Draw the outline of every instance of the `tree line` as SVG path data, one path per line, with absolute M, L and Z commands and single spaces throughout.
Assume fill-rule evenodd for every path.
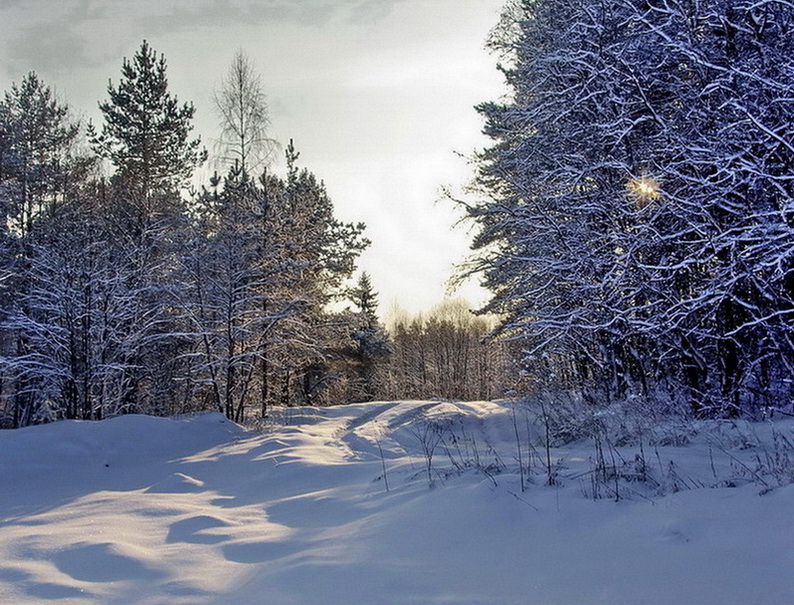
M 505 100 L 480 105 L 492 144 L 477 156 L 479 201 L 466 205 L 467 218 L 475 225 L 475 268 L 494 295 L 487 309 L 505 318 L 499 332 L 520 347 L 524 373 L 538 387 L 560 388 L 593 403 L 640 398 L 686 407 L 699 415 L 728 416 L 791 404 L 794 387 L 794 6 L 783 1 L 689 0 L 518 0 L 509 2 L 489 44 L 498 55 L 511 92 Z
M 377 318 L 377 295 L 366 272 L 350 287 L 359 254 L 368 246 L 363 224 L 339 221 L 323 182 L 299 163 L 299 154 L 291 141 L 283 150 L 287 173 L 279 176 L 268 167 L 279 145 L 269 137 L 266 96 L 252 63 L 240 51 L 214 95 L 221 133 L 212 155 L 220 169 L 196 191 L 191 179 L 209 155 L 193 132 L 194 105 L 180 102 L 169 90 L 165 58 L 144 41 L 132 58 L 123 60 L 120 79 L 107 85 L 107 99 L 99 103 L 102 123 L 83 125 L 34 72 L 12 86 L 0 102 L 0 427 L 16 427 L 63 418 L 96 419 L 126 413 L 169 414 L 213 408 L 238 421 L 267 414 L 271 405 L 344 403 L 400 394 L 416 370 L 392 370 L 389 365 L 413 346 L 399 329 L 393 339 Z M 461 389 L 427 387 L 409 390 L 415 396 L 455 396 Z M 462 369 L 455 380 L 468 380 Z
M 268 172 L 262 160 L 271 143 L 262 137 L 267 107 L 250 63 L 239 54 L 216 97 L 221 123 L 220 155 L 227 160 L 225 172 L 191 195 L 183 194 L 192 176 L 208 155 L 192 134 L 193 104 L 182 103 L 169 91 L 165 59 L 144 42 L 132 58 L 123 62 L 120 81 L 107 87 L 108 98 L 99 105 L 104 122 L 82 129 L 45 83 L 33 72 L 7 92 L 0 107 L 0 235 L 2 248 L 0 326 L 0 410 L 4 426 L 19 426 L 51 418 L 95 418 L 129 412 L 168 413 L 213 407 L 240 421 L 250 409 L 265 413 L 269 404 L 313 400 L 331 352 L 350 327 L 325 309 L 354 270 L 356 258 L 369 242 L 362 236 L 364 225 L 338 221 L 322 182 L 298 163 L 299 154 L 291 143 L 286 149 L 287 174 L 283 177 Z M 109 167 L 110 177 L 103 176 L 103 164 Z
M 392 354 L 388 364 L 384 365 L 382 378 L 384 398 L 389 400 L 402 398 L 419 399 L 438 397 L 468 401 L 500 399 L 515 386 L 516 369 L 513 364 L 514 350 L 502 340 L 488 337 L 496 326 L 495 318 L 473 314 L 466 300 L 448 300 L 423 313 L 413 315 L 399 312 L 390 321 L 389 330 L 392 346 Z

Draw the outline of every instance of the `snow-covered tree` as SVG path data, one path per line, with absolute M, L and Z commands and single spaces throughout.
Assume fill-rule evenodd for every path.
M 86 175 L 91 161 L 79 152 L 79 125 L 70 115 L 69 109 L 35 73 L 30 72 L 19 85 L 13 84 L 0 103 L 0 413 L 7 412 L 9 425 L 18 426 L 28 423 L 39 414 L 43 393 L 37 390 L 37 372 L 47 372 L 42 365 L 37 365 L 38 354 L 31 333 L 37 326 L 36 322 L 20 323 L 20 318 L 31 317 L 30 296 L 36 286 L 32 274 L 36 259 L 41 255 L 42 240 L 53 224 L 62 220 Z
M 100 133 L 94 128 L 89 129 L 90 138 L 97 153 L 111 162 L 116 171 L 102 192 L 102 206 L 110 219 L 107 243 L 115 250 L 119 265 L 127 271 L 125 287 L 132 297 L 133 310 L 123 331 L 131 337 L 135 335 L 141 346 L 125 348 L 125 356 L 119 363 L 126 373 L 125 409 L 147 409 L 158 404 L 151 398 L 181 381 L 172 375 L 174 361 L 190 343 L 175 307 L 183 284 L 175 277 L 179 267 L 179 258 L 187 236 L 187 208 L 179 190 L 207 155 L 200 147 L 200 139 L 191 137 L 194 106 L 188 103 L 182 104 L 169 92 L 165 57 L 156 53 L 145 40 L 131 60 L 124 59 L 121 78 L 117 86 L 108 84 L 109 99 L 99 105 L 104 119 Z M 161 399 L 169 402 L 170 394 Z
M 196 218 L 184 261 L 187 287 L 182 302 L 189 330 L 194 331 L 196 343 L 194 379 L 206 385 L 206 391 L 214 406 L 231 418 L 242 420 L 246 409 L 258 404 L 264 417 L 269 401 L 269 362 L 276 324 L 294 314 L 294 306 L 284 291 L 285 269 L 284 243 L 279 236 L 281 218 L 273 212 L 278 206 L 279 182 L 264 177 L 259 188 L 236 163 L 223 180 L 216 177 L 211 180 L 212 190 L 204 192 L 196 202 Z
M 3 204 L 1 216 L 3 224 L 22 240 L 32 232 L 35 220 L 43 214 L 54 212 L 58 202 L 62 201 L 71 179 L 80 162 L 76 152 L 76 143 L 80 125 L 70 117 L 68 105 L 58 101 L 52 90 L 32 71 L 25 76 L 19 85 L 13 84 L 0 104 L 0 185 Z
M 181 303 L 189 331 L 193 334 L 195 367 L 192 378 L 210 402 L 229 416 L 241 421 L 252 408 L 266 415 L 270 403 L 290 404 L 299 401 L 319 401 L 318 395 L 332 380 L 328 362 L 336 354 L 343 331 L 337 318 L 325 308 L 355 267 L 355 258 L 367 242 L 360 237 L 362 225 L 350 225 L 335 220 L 331 200 L 311 173 L 296 168 L 297 154 L 290 145 L 286 180 L 267 172 L 254 182 L 236 161 L 224 179 L 213 177 L 210 188 L 195 201 L 192 234 L 182 262 L 186 288 Z
M 446 300 L 424 314 L 411 315 L 399 313 L 392 319 L 389 331 L 392 353 L 389 357 L 385 382 L 385 398 L 422 398 L 439 397 L 468 400 L 491 399 L 504 394 L 509 360 L 504 342 L 486 337 L 495 327 L 494 319 L 475 315 L 465 300 Z
M 285 272 L 285 289 L 298 310 L 288 321 L 280 323 L 279 332 L 283 346 L 275 359 L 275 365 L 280 368 L 281 402 L 287 404 L 293 402 L 296 393 L 307 403 L 316 401 L 319 393 L 333 378 L 327 371 L 329 359 L 340 346 L 339 338 L 347 338 L 346 331 L 327 310 L 328 304 L 344 295 L 344 283 L 354 271 L 356 259 L 370 243 L 363 235 L 365 224 L 343 222 L 334 217 L 334 206 L 322 182 L 310 171 L 298 168 L 297 161 L 299 156 L 291 140 L 286 150 L 287 174 L 284 184 L 283 205 L 277 212 L 283 218 L 280 235 L 283 239 L 288 263 Z
M 95 151 L 115 166 L 111 179 L 98 178 L 87 169 L 100 162 L 78 154 L 79 130 L 48 88 L 32 73 L 0 101 L 0 427 L 63 418 L 95 419 L 122 413 L 167 413 L 212 406 L 241 421 L 254 409 L 266 415 L 270 403 L 322 402 L 329 385 L 338 378 L 334 362 L 351 342 L 349 322 L 329 309 L 329 303 L 342 297 L 360 252 L 368 245 L 362 225 L 339 221 L 322 181 L 297 165 L 298 154 L 290 143 L 285 178 L 266 171 L 256 180 L 248 172 L 263 151 L 258 137 L 267 121 L 255 81 L 246 62 L 237 62 L 240 88 L 238 100 L 257 110 L 246 113 L 236 140 L 226 141 L 236 155 L 224 179 L 213 177 L 209 188 L 188 202 L 179 189 L 203 157 L 198 139 L 190 140 L 193 105 L 180 105 L 168 90 L 164 61 L 145 42 L 132 60 L 124 60 L 121 83 L 108 88 L 110 99 L 100 105 L 105 120 L 101 133 L 88 132 Z
M 359 377 L 353 390 L 358 392 L 353 397 L 360 400 L 370 400 L 385 391 L 385 366 L 392 351 L 387 332 L 379 320 L 377 313 L 378 307 L 378 295 L 374 288 L 369 274 L 365 271 L 360 274 L 357 284 L 349 290 L 348 296 L 358 312 L 351 318 L 352 328 L 351 336 L 356 345 L 351 355 Z
M 478 184 L 485 197 L 467 211 L 480 228 L 474 242 L 480 269 L 494 296 L 488 308 L 506 317 L 501 333 L 522 342 L 528 366 L 546 374 L 547 360 L 553 360 L 556 377 L 590 393 L 597 386 L 604 397 L 682 393 L 697 412 L 737 413 L 742 406 L 773 403 L 792 388 L 783 378 L 791 373 L 791 173 L 794 72 L 792 68 L 792 7 L 781 2 L 758 3 L 618 0 L 571 3 L 554 0 L 513 2 L 493 42 L 505 61 L 504 70 L 513 95 L 505 102 L 481 105 L 494 145 L 481 154 Z

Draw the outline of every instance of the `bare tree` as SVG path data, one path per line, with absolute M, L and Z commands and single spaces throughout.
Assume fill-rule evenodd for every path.
M 439 397 L 468 400 L 493 398 L 504 391 L 504 381 L 508 373 L 508 348 L 504 341 L 486 338 L 494 326 L 494 318 L 474 316 L 467 302 L 460 300 L 449 300 L 441 303 L 423 315 L 411 316 L 402 314 L 393 319 L 390 329 L 393 351 L 388 364 L 385 396 L 393 398 L 408 397 L 416 398 Z
M 218 88 L 214 93 L 214 103 L 220 120 L 221 134 L 217 142 L 217 154 L 220 162 L 231 165 L 237 164 L 245 172 L 250 174 L 268 164 L 277 148 L 277 144 L 269 135 L 268 130 L 270 125 L 268 105 L 262 86 L 260 77 L 249 58 L 243 51 L 239 50 L 235 55 L 228 72 Z

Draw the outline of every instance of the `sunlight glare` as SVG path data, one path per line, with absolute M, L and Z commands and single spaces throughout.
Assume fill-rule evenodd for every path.
M 639 208 L 643 208 L 653 200 L 661 198 L 661 190 L 658 181 L 652 177 L 647 176 L 643 176 L 639 178 L 631 178 L 627 186 L 633 198 L 634 197 Z

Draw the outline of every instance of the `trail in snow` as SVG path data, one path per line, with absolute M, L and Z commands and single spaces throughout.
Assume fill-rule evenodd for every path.
M 609 486 L 593 482 L 597 447 L 589 438 L 552 449 L 558 486 L 546 486 L 537 418 L 525 409 L 518 416 L 529 478 L 527 490 L 520 492 L 515 434 L 510 407 L 504 403 L 381 402 L 320 409 L 280 410 L 278 421 L 261 433 L 246 431 L 214 413 L 182 420 L 127 416 L 96 423 L 67 422 L 0 433 L 0 603 L 146 603 L 191 604 L 229 603 L 340 604 L 402 603 L 519 604 L 532 603 L 775 604 L 794 603 L 794 532 L 789 521 L 794 505 L 794 485 L 767 489 L 746 472 L 760 455 L 772 453 L 774 434 L 791 434 L 791 423 L 686 429 L 665 445 L 646 436 L 644 451 L 655 482 L 639 483 L 626 471 L 640 450 L 637 443 L 610 447 L 610 455 L 625 459 L 619 485 L 624 500 L 592 499 L 596 489 L 608 496 Z M 438 435 L 428 481 L 426 446 Z

